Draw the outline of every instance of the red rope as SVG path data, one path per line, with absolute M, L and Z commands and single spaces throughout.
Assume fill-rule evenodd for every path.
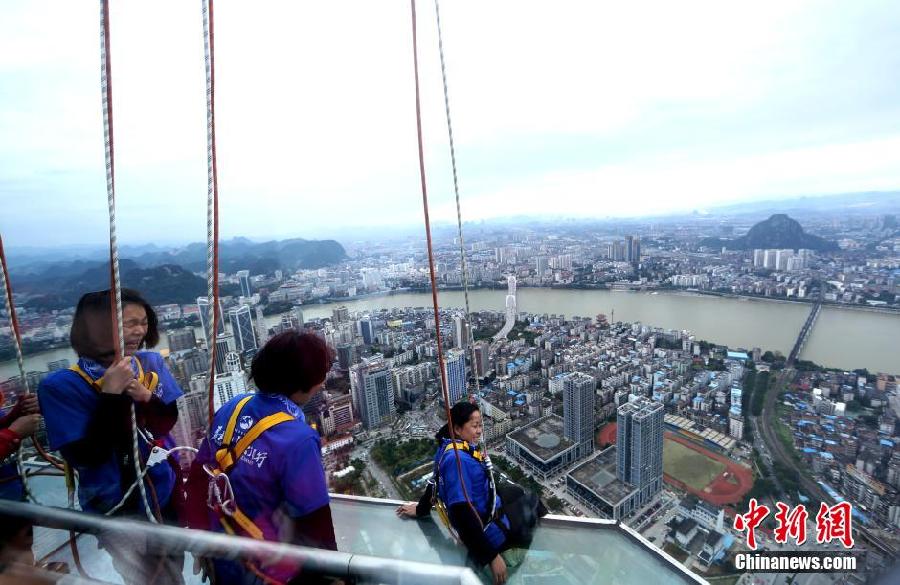
M 214 365 L 216 354 L 216 335 L 219 317 L 219 285 L 218 281 L 219 263 L 218 245 L 219 241 L 218 196 L 218 187 L 215 124 L 215 78 L 214 55 L 214 33 L 213 0 L 208 0 L 209 38 L 209 61 L 210 65 L 209 82 L 209 94 L 211 159 L 213 190 L 213 263 L 212 267 L 213 293 L 212 297 L 209 301 L 212 307 L 212 347 L 208 348 L 211 357 L 210 364 Z M 214 401 L 215 370 L 209 372 L 208 406 L 209 410 L 209 424 L 211 425 L 215 414 Z
M 441 377 L 442 389 L 449 433 L 453 444 L 456 463 L 464 498 L 483 528 L 483 523 L 469 496 L 463 476 L 461 461 L 452 419 L 449 401 L 450 400 L 443 356 L 435 270 L 425 172 L 421 108 L 418 61 L 416 14 L 415 0 L 411 0 L 412 36 L 414 65 L 416 118 L 417 130 L 419 166 L 422 195 L 431 287 L 436 333 L 436 340 L 438 363 Z
M 10 322 L 18 347 L 22 347 L 21 331 L 14 303 L 10 275 L 7 265 L 6 257 L 1 235 L 0 237 L 0 262 L 6 281 L 6 294 L 10 309 Z M 58 470 L 63 471 L 65 470 L 64 462 L 48 453 L 33 434 L 31 438 L 33 445 L 40 456 Z M 26 380 L 22 380 L 23 388 L 26 384 Z

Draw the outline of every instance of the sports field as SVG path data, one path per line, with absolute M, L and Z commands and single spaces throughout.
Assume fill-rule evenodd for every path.
M 710 458 L 699 452 L 671 439 L 666 437 L 664 441 L 664 450 L 663 461 L 664 473 L 672 477 L 696 491 L 702 491 L 718 476 L 726 470 L 725 464 Z

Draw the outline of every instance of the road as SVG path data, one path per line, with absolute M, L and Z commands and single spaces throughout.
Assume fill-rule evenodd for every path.
M 370 456 L 367 469 L 375 480 L 378 481 L 387 494 L 387 498 L 397 500 L 402 499 L 389 476 L 382 470 L 374 460 Z
M 757 425 L 765 445 L 774 458 L 781 461 L 788 468 L 798 467 L 795 460 L 778 438 L 775 425 L 780 424 L 775 407 L 778 399 L 778 395 L 785 386 L 784 381 L 793 379 L 796 372 L 792 369 L 786 368 L 777 375 L 775 386 L 768 391 L 766 395 L 761 419 Z M 858 523 L 853 526 L 860 537 L 866 542 L 890 557 L 895 557 L 897 552 L 891 545 Z M 799 475 L 800 488 L 808 495 L 828 504 L 834 503 L 825 491 L 801 469 Z

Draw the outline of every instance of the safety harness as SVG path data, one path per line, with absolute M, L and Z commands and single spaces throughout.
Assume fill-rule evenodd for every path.
M 215 454 L 215 465 L 208 463 L 202 466 L 209 478 L 209 485 L 207 501 L 208 507 L 215 512 L 225 531 L 233 536 L 239 530 L 250 537 L 260 540 L 265 539 L 262 530 L 238 507 L 228 474 L 234 467 L 248 447 L 267 430 L 281 423 L 296 420 L 294 416 L 282 411 L 266 416 L 255 423 L 236 443 L 232 445 L 236 425 L 243 407 L 252 399 L 252 394 L 240 400 L 234 409 L 229 419 L 219 448 Z
M 445 503 L 441 500 L 439 487 L 443 479 L 440 473 L 440 468 L 444 458 L 455 449 L 467 453 L 481 464 L 485 464 L 485 458 L 482 452 L 472 446 L 466 441 L 457 440 L 449 442 L 444 448 L 443 452 L 435 463 L 433 476 L 429 483 L 433 484 L 432 497 L 432 505 L 437 510 L 439 518 L 451 534 L 457 541 L 461 540 L 450 521 L 448 509 Z M 493 512 L 486 523 L 479 513 L 478 518 L 485 531 L 493 522 L 504 531 L 503 523 L 498 521 L 503 516 L 502 509 L 493 505 L 496 499 L 496 492 L 491 481 L 491 488 L 488 501 L 489 509 Z M 465 480 L 460 478 L 461 482 Z
M 133 358 L 133 362 L 137 365 L 138 374 L 136 379 L 145 387 L 152 392 L 155 392 L 159 382 L 159 377 L 157 373 L 152 371 L 144 372 L 140 360 Z M 76 363 L 68 368 L 76 373 L 98 392 L 102 392 L 105 376 L 95 379 L 93 378 Z

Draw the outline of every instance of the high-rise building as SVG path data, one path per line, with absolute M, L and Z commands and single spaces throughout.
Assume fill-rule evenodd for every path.
M 753 249 L 753 267 L 765 267 L 765 249 Z
M 480 379 L 481 379 L 487 376 L 491 369 L 490 364 L 490 346 L 488 342 L 484 341 L 479 341 L 474 344 L 474 367 L 475 375 Z
M 182 351 L 196 348 L 196 337 L 194 329 L 190 327 L 186 327 L 181 329 L 173 330 L 166 332 L 170 352 Z
M 740 416 L 742 411 L 742 387 L 738 385 L 733 385 L 731 389 L 730 404 L 730 412 Z
M 371 345 L 375 340 L 375 335 L 376 333 L 374 324 L 369 316 L 364 316 L 358 323 L 359 332 L 364 344 Z
M 780 249 L 775 251 L 776 255 L 776 270 L 781 271 L 786 271 L 788 268 L 788 262 L 791 257 L 793 257 L 793 249 Z
M 250 275 L 248 270 L 241 270 L 236 273 L 240 284 L 241 296 L 248 298 L 251 296 L 252 292 L 251 290 Z
M 641 243 L 639 237 L 634 237 L 631 246 L 631 262 L 635 264 L 639 264 L 641 259 Z
M 207 297 L 198 297 L 197 302 L 201 324 L 204 332 L 204 341 L 208 340 L 210 336 L 211 320 L 212 316 L 209 310 L 210 304 Z M 219 305 L 218 318 L 216 332 L 217 336 L 225 333 L 224 312 L 222 309 L 221 299 Z
M 247 304 L 228 310 L 228 314 L 237 349 L 241 353 L 258 350 L 257 338 L 251 314 L 251 309 Z
M 563 377 L 563 414 L 565 436 L 578 445 L 576 458 L 588 456 L 594 450 L 595 424 L 594 411 L 596 382 L 593 377 L 581 372 L 575 372 Z
M 176 425 L 173 429 L 173 435 L 179 445 L 197 446 L 197 440 L 206 426 L 208 421 L 207 398 L 207 393 L 205 389 L 201 392 L 188 392 L 177 400 L 178 417 Z M 201 376 L 205 388 L 206 378 Z
M 260 348 L 269 340 L 269 329 L 265 319 L 264 311 L 262 306 L 256 306 L 256 333 Z
M 362 422 L 366 429 L 371 429 L 391 419 L 395 412 L 395 391 L 390 368 L 381 355 L 376 355 L 350 367 L 351 394 L 354 406 Z
M 464 315 L 456 315 L 454 318 L 453 339 L 455 348 L 464 348 L 468 347 L 470 332 L 470 326 Z
M 663 404 L 644 397 L 640 397 L 635 400 L 621 405 L 617 412 L 617 478 L 624 482 L 632 484 L 638 491 L 637 507 L 645 505 L 663 488 L 663 428 L 664 409 Z
M 742 416 L 731 411 L 729 415 L 729 435 L 738 440 L 742 440 L 743 438 L 744 420 Z
M 467 397 L 467 379 L 465 355 L 464 351 L 456 349 L 450 349 L 444 357 L 445 370 L 449 396 L 451 406 Z
M 335 346 L 337 356 L 338 368 L 344 371 L 348 371 L 355 361 L 354 357 L 354 346 L 348 343 L 340 343 Z
M 766 249 L 764 252 L 764 268 L 768 269 L 775 270 L 777 266 L 776 255 L 778 250 L 772 249 Z
M 239 371 L 216 375 L 214 383 L 214 409 L 217 410 L 223 405 L 235 397 L 247 392 L 247 386 L 245 376 L 243 371 Z
M 243 367 L 242 366 L 241 356 L 236 352 L 231 352 L 225 355 L 225 373 L 242 371 Z
M 323 423 L 325 435 L 329 435 L 338 431 L 344 431 L 353 426 L 354 421 L 352 404 L 350 395 L 336 395 L 329 394 L 327 402 L 327 408 L 323 416 Z
M 547 256 L 539 256 L 535 258 L 535 268 L 537 276 L 543 276 L 547 271 L 549 267 L 549 262 Z
M 341 307 L 334 308 L 332 312 L 332 325 L 336 328 L 338 324 L 350 321 L 349 320 L 349 309 L 345 306 L 339 306 Z
M 227 372 L 226 363 L 226 357 L 228 354 L 236 351 L 236 346 L 234 336 L 229 334 L 220 334 L 216 340 L 215 365 L 215 374 L 223 374 Z
M 634 237 L 629 235 L 630 236 L 626 236 L 625 242 L 624 257 L 625 262 L 633 262 L 634 260 L 633 256 L 634 246 Z

